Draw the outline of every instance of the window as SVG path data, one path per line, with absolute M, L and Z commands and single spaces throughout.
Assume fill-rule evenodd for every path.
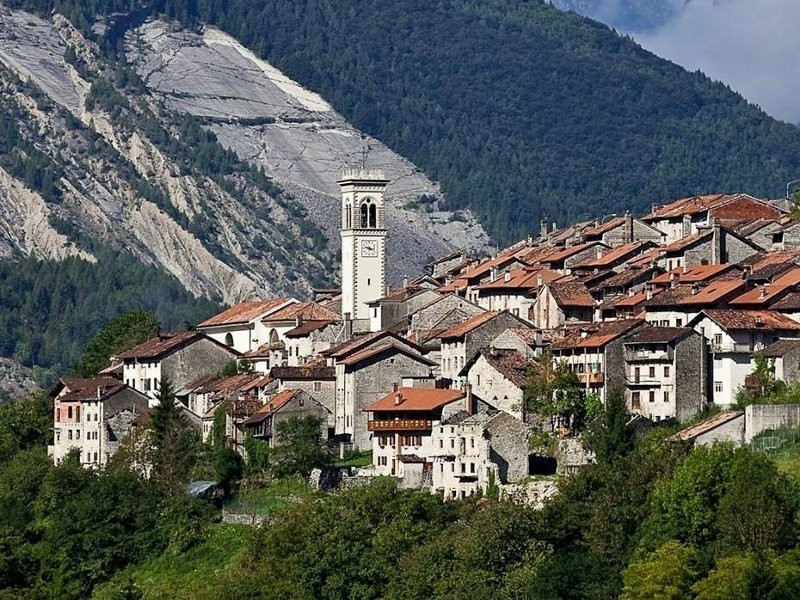
M 386 466 L 387 464 L 387 457 L 385 456 L 381 456 L 379 457 L 378 458 L 378 466 Z
M 373 204 L 369 204 L 369 228 L 377 228 L 377 207 Z
M 73 432 L 70 428 L 68 431 L 67 429 L 68 439 L 71 440 L 73 439 Z
M 442 449 L 443 447 L 443 441 L 441 438 L 439 441 L 439 448 Z
M 668 391 L 664 391 L 663 394 L 663 400 L 665 403 L 669 403 L 670 401 L 670 394 Z
M 86 421 L 89 422 L 92 420 L 92 416 L 91 414 L 87 412 L 86 417 Z
M 720 381 L 715 381 L 714 384 L 714 391 L 717 392 L 722 392 L 723 390 L 723 383 Z
M 636 392 L 632 392 L 631 401 L 632 405 L 632 409 L 640 409 L 640 392 L 638 391 L 634 391 Z
M 716 333 L 718 334 L 714 334 L 714 344 L 719 346 L 720 345 L 722 344 L 722 334 L 720 333 Z
M 317 381 L 318 382 L 314 382 L 313 386 L 313 390 L 316 392 L 320 392 L 322 388 L 322 386 L 321 382 Z
M 473 448 L 474 448 L 475 444 L 475 440 L 473 436 L 471 439 L 470 437 L 470 447 Z
M 650 403 L 654 403 L 655 399 L 655 391 L 651 390 L 650 392 L 649 390 L 649 401 Z
M 466 465 L 465 463 L 461 463 L 461 473 L 465 473 L 466 471 Z
M 97 463 L 98 461 L 98 453 L 96 452 L 94 452 L 93 455 L 94 462 Z
M 225 344 L 228 346 L 232 347 L 234 342 L 233 339 L 232 333 L 227 333 L 225 337 Z
M 75 429 L 75 440 L 80 439 L 81 430 L 77 429 L 76 431 Z
M 450 448 L 453 449 L 455 445 L 455 441 L 452 437 L 450 440 Z
M 73 415 L 73 409 L 70 405 L 67 409 L 67 417 L 68 419 L 72 419 Z
M 676 327 L 682 327 L 682 319 L 680 318 L 676 318 Z
M 304 399 L 301 395 L 298 400 L 299 406 L 304 406 Z
M 480 386 L 480 374 L 477 374 L 476 377 L 476 385 L 479 386 Z
M 360 209 L 360 224 L 361 228 L 368 228 L 368 201 L 361 204 Z
M 150 386 L 150 379 L 145 379 L 144 382 L 144 391 L 150 391 L 151 387 Z
M 656 378 L 655 377 L 655 366 L 650 366 L 649 369 L 649 377 L 652 379 Z
M 345 222 L 344 227 L 348 229 L 352 227 L 352 207 L 348 204 L 347 206 L 346 204 L 345 215 Z
M 670 375 L 670 367 L 668 366 L 664 366 L 664 377 L 669 377 Z

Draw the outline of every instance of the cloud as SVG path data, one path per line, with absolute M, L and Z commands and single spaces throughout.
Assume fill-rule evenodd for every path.
M 687 4 L 679 15 L 654 31 L 633 33 L 633 37 L 645 48 L 690 70 L 700 70 L 712 78 L 724 82 L 773 116 L 794 123 L 800 122 L 800 37 L 795 26 L 800 20 L 800 0 L 687 0 Z

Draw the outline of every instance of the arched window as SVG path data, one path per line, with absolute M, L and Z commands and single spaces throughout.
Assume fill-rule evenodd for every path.
M 360 228 L 368 228 L 368 202 L 366 202 L 361 204 L 360 211 L 360 217 L 361 215 L 360 224 Z
M 345 228 L 350 229 L 348 228 L 352 228 L 352 207 L 348 204 L 347 206 L 346 204 L 345 217 Z
M 369 228 L 377 228 L 376 205 L 370 203 L 369 208 Z
M 279 342 L 279 338 L 276 330 L 272 329 L 270 332 L 269 339 L 270 344 L 275 344 Z
M 231 347 L 233 346 L 234 340 L 233 342 L 233 337 L 231 333 L 227 333 L 225 337 L 225 344 Z

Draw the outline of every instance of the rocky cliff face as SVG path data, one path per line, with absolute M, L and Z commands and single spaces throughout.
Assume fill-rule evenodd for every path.
M 120 248 L 175 275 L 190 292 L 228 303 L 255 296 L 282 293 L 308 295 L 313 285 L 331 285 L 338 279 L 338 202 L 335 181 L 340 168 L 364 162 L 370 168 L 383 168 L 392 179 L 389 204 L 391 277 L 417 273 L 428 257 L 458 247 L 484 247 L 487 237 L 468 213 L 456 215 L 439 211 L 439 189 L 411 164 L 353 128 L 320 97 L 300 87 L 227 36 L 213 29 L 192 33 L 160 21 L 149 22 L 127 34 L 126 50 L 130 66 L 107 57 L 58 14 L 49 21 L 24 12 L 0 8 L 0 109 L 19 131 L 5 136 L 0 153 L 0 258 L 28 255 L 56 259 L 75 254 L 91 260 L 97 243 Z M 30 171 L 31 166 L 55 174 L 53 185 Z M 203 129 L 215 133 L 218 143 L 208 139 Z

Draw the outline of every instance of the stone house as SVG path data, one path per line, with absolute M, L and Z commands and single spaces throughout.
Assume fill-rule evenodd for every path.
M 625 215 L 616 217 L 606 222 L 584 230 L 581 235 L 584 242 L 599 241 L 612 248 L 633 242 L 642 241 L 649 241 L 660 245 L 666 237 L 664 233 L 652 226 L 626 212 Z
M 472 263 L 473 259 L 467 255 L 466 251 L 462 250 L 458 250 L 448 255 L 443 256 L 436 259 L 426 265 L 426 269 L 432 278 L 442 282 L 448 277 L 458 273 Z
M 753 309 L 771 309 L 781 300 L 790 294 L 798 292 L 800 288 L 800 267 L 793 267 L 781 273 L 773 279 L 755 287 L 731 300 L 729 304 L 732 308 Z
M 421 487 L 430 481 L 430 459 L 437 451 L 432 442 L 432 433 L 442 420 L 460 410 L 472 411 L 470 396 L 459 390 L 441 389 L 426 387 L 413 388 L 395 386 L 389 393 L 364 406 L 363 411 L 370 416 L 366 421 L 367 430 L 371 433 L 371 447 L 373 454 L 373 471 L 378 475 L 389 475 L 404 480 L 404 487 Z
M 370 311 L 370 331 L 378 331 L 400 326 L 404 329 L 408 326 L 408 315 L 440 298 L 443 295 L 426 285 L 411 286 L 406 285 L 401 288 L 391 291 L 385 296 L 369 303 Z
M 713 264 L 739 263 L 763 250 L 751 241 L 722 226 L 718 220 L 714 220 L 709 227 L 700 229 L 695 233 L 677 240 L 663 248 L 658 262 L 659 266 L 669 271 L 686 266 Z
M 431 471 L 431 487 L 434 492 L 442 494 L 445 500 L 463 499 L 482 491 L 486 492 L 490 486 L 517 482 L 529 474 L 529 453 L 528 442 L 532 427 L 504 412 L 480 412 L 471 415 L 462 411 L 433 426 L 432 440 L 433 452 Z
M 732 443 L 737 446 L 741 444 L 744 439 L 745 427 L 745 413 L 741 411 L 724 411 L 715 414 L 700 422 L 690 426 L 667 438 L 666 441 L 690 444 L 695 447 L 709 445 L 717 443 Z
M 339 441 L 356 449 L 369 449 L 371 444 L 364 407 L 387 393 L 393 386 L 404 378 L 428 378 L 438 364 L 421 354 L 418 346 L 389 332 L 378 332 L 355 339 L 331 350 L 329 356 L 336 372 L 336 396 L 334 408 L 335 434 Z
M 469 360 L 483 348 L 488 347 L 489 343 L 498 335 L 507 329 L 530 327 L 527 323 L 507 311 L 500 312 L 485 312 L 453 326 L 441 332 L 437 336 L 441 344 L 441 378 L 455 387 L 460 387 L 462 381 L 458 374 Z
M 466 300 L 455 294 L 447 294 L 418 309 L 409 315 L 409 328 L 408 335 L 410 339 L 416 340 L 431 339 L 440 331 L 451 325 L 442 327 L 441 322 L 446 316 L 456 311 L 466 319 L 486 311 L 483 308 Z
M 598 253 L 607 250 L 607 246 L 599 242 L 589 242 L 568 246 L 564 248 L 557 249 L 540 259 L 540 264 L 545 268 L 559 272 L 563 274 L 570 274 L 574 266 L 592 258 L 596 258 Z
M 544 285 L 531 308 L 530 322 L 538 329 L 547 330 L 559 328 L 570 322 L 592 322 L 596 303 L 585 284 L 578 282 L 572 281 L 570 282 L 556 282 Z
M 580 276 L 610 270 L 621 271 L 626 262 L 635 257 L 640 255 L 647 250 L 654 247 L 654 242 L 648 241 L 633 241 L 608 249 L 599 247 L 596 255 L 573 265 L 572 271 L 576 276 Z
M 728 303 L 741 294 L 747 287 L 747 282 L 740 278 L 727 279 L 719 278 L 704 284 L 697 283 L 687 284 L 677 284 L 673 282 L 672 286 L 657 293 L 643 303 L 646 319 L 649 323 L 665 327 L 683 327 L 704 309 L 726 307 Z
M 297 325 L 284 333 L 284 339 L 285 349 L 287 353 L 287 366 L 292 367 L 303 365 L 313 360 L 321 353 L 342 341 L 345 326 L 338 320 L 312 320 L 306 321 L 298 320 Z M 269 365 L 273 367 L 282 365 Z
M 324 323 L 323 327 L 341 322 L 341 316 L 328 307 L 316 302 L 296 302 L 287 305 L 269 314 L 261 319 L 262 326 L 267 333 L 267 341 L 270 352 L 270 366 L 295 366 L 304 362 L 310 358 L 313 345 L 310 339 L 305 343 L 301 342 L 300 338 L 313 331 L 313 326 L 304 328 L 304 324 L 309 322 Z M 332 331 L 329 335 L 331 342 L 336 333 Z M 289 332 L 293 332 L 294 338 L 286 338 Z M 303 356 L 298 356 L 298 351 Z
M 727 309 L 707 309 L 698 314 L 688 325 L 700 333 L 708 341 L 712 362 L 710 373 L 711 389 L 711 398 L 714 403 L 721 406 L 730 406 L 734 404 L 738 390 L 745 385 L 745 379 L 755 368 L 754 353 L 762 350 L 781 338 L 800 338 L 800 324 L 786 316 L 772 311 Z
M 625 374 L 624 341 L 625 337 L 636 332 L 644 326 L 644 321 L 640 319 L 628 319 L 571 326 L 560 332 L 560 336 L 553 338 L 550 350 L 554 361 L 566 363 L 577 376 L 580 384 L 586 394 L 595 393 L 604 401 L 609 391 L 617 390 L 624 391 L 626 383 Z
M 507 271 L 501 276 L 476 286 L 478 306 L 488 311 L 496 311 L 507 310 L 516 316 L 527 320 L 530 308 L 543 284 L 548 283 L 563 277 L 560 273 L 546 269 L 531 267 L 523 267 L 523 268 Z
M 271 448 L 281 444 L 278 433 L 278 424 L 293 417 L 301 417 L 313 416 L 321 420 L 321 434 L 324 440 L 328 438 L 328 426 L 330 411 L 306 392 L 298 389 L 285 389 L 276 395 L 262 406 L 244 422 L 246 432 L 256 438 L 267 442 Z
M 525 327 L 527 328 L 513 328 L 507 329 L 494 338 L 488 346 L 504 350 L 515 350 L 527 358 L 531 359 L 539 357 L 542 353 L 544 346 L 543 336 L 541 331 Z
M 673 418 L 684 422 L 703 410 L 706 404 L 708 375 L 708 358 L 705 340 L 695 331 L 689 328 L 645 327 L 623 339 L 624 351 L 627 406 L 632 413 L 642 415 L 653 421 L 658 421 Z
M 82 466 L 89 468 L 100 468 L 106 465 L 109 459 L 117 450 L 120 443 L 129 433 L 134 419 L 148 410 L 148 397 L 111 377 L 99 377 L 94 379 L 62 378 L 50 393 L 53 398 L 54 439 L 52 445 L 48 446 L 48 454 L 57 465 L 73 449 L 77 449 Z
M 262 319 L 271 313 L 298 301 L 292 298 L 275 298 L 269 300 L 245 302 L 231 307 L 213 316 L 199 324 L 197 328 L 213 339 L 234 349 L 240 353 L 249 352 L 268 342 L 268 332 L 262 324 Z
M 763 350 L 756 352 L 756 355 L 762 356 L 768 359 L 772 365 L 776 379 L 788 382 L 795 382 L 800 381 L 800 339 L 795 338 L 791 339 L 780 339 L 765 347 Z
M 150 399 L 151 405 L 155 405 L 160 382 L 164 378 L 169 379 L 175 389 L 178 390 L 201 377 L 221 371 L 231 361 L 239 358 L 239 353 L 231 347 L 214 339 L 199 331 L 182 332 L 162 334 L 116 356 L 115 360 L 123 363 L 123 380 L 125 384 L 147 395 Z
M 537 362 L 533 359 L 529 358 L 515 350 L 507 350 L 490 347 L 480 351 L 469 360 L 459 374 L 459 377 L 469 385 L 475 398 L 481 400 L 493 409 L 504 411 L 519 420 L 524 419 L 524 395 L 528 380 L 528 372 Z

